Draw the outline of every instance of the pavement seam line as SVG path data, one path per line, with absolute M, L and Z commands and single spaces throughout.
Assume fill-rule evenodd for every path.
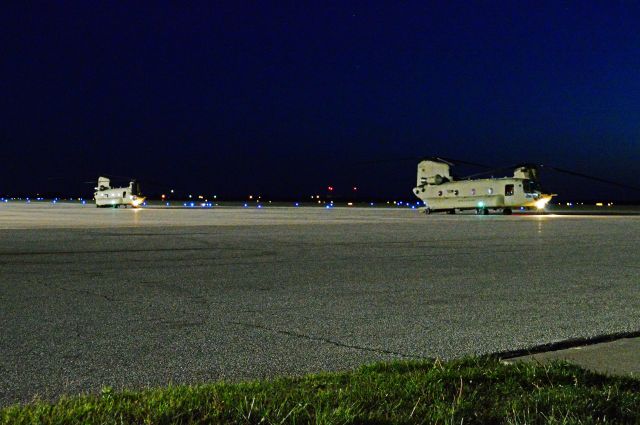
M 325 338 L 308 335 L 295 332 L 276 329 L 250 323 L 240 322 L 234 322 L 232 321 L 227 323 L 248 327 L 294 337 L 334 345 L 340 347 L 354 349 L 363 351 L 374 352 L 382 354 L 389 354 L 406 358 L 422 359 L 425 357 L 388 350 L 347 344 Z

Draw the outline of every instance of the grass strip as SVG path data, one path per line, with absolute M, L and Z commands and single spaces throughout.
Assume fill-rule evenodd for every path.
M 270 424 L 295 423 L 458 423 L 640 423 L 640 380 L 626 377 L 612 377 L 594 373 L 567 363 L 557 362 L 546 365 L 531 363 L 504 364 L 494 358 L 470 358 L 443 363 L 436 361 L 403 361 L 373 364 L 348 372 L 315 374 L 297 378 L 285 378 L 243 383 L 220 383 L 117 392 L 107 388 L 100 394 L 64 397 L 55 403 L 39 402 L 8 407 L 0 410 L 0 424 L 89 424 L 122 423 L 153 424 L 264 423 Z

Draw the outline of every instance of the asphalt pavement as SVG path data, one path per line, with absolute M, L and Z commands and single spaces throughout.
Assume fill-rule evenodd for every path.
M 137 388 L 175 383 L 208 382 L 221 379 L 238 380 L 353 368 L 372 361 L 402 358 L 453 357 L 524 349 L 552 342 L 640 330 L 640 216 L 564 215 L 526 216 L 423 215 L 409 208 L 245 208 L 106 210 L 77 205 L 7 203 L 0 210 L 0 405 L 100 390 L 102 386 Z

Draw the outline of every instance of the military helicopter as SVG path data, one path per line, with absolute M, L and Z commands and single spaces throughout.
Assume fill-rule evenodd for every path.
M 101 176 L 98 180 L 94 195 L 96 207 L 110 207 L 117 208 L 121 206 L 130 206 L 136 208 L 141 206 L 145 199 L 141 194 L 138 182 L 134 178 L 130 181 L 128 186 L 122 187 L 111 187 L 111 182 L 109 178 Z
M 476 214 L 484 215 L 493 209 L 509 216 L 516 207 L 542 211 L 555 194 L 544 191 L 539 183 L 539 170 L 543 168 L 631 190 L 640 190 L 638 187 L 548 165 L 526 163 L 487 171 L 458 179 L 453 177 L 450 171 L 455 162 L 485 168 L 490 168 L 484 165 L 461 161 L 432 157 L 423 159 L 418 163 L 417 182 L 413 192 L 425 205 L 422 211 L 427 214 L 434 212 L 445 212 L 453 215 L 460 210 L 475 210 Z M 513 176 L 498 178 L 474 178 L 479 176 L 512 169 Z
M 413 191 L 416 196 L 425 204 L 423 211 L 427 214 L 434 212 L 445 212 L 453 214 L 458 210 L 475 210 L 477 214 L 488 214 L 490 209 L 495 210 L 501 210 L 503 214 L 511 214 L 514 208 L 523 208 L 542 210 L 555 194 L 545 193 L 540 186 L 538 176 L 538 167 L 534 164 L 525 164 L 514 166 L 513 177 L 457 180 L 451 174 L 450 169 L 454 164 L 442 158 L 425 158 L 418 165 L 417 184 Z

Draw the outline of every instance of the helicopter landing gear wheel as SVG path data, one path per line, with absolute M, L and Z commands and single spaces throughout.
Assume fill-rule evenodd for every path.
M 449 209 L 451 210 L 447 210 L 447 214 L 454 215 L 452 214 L 456 214 L 456 210 L 454 209 Z
M 486 208 L 476 208 L 476 215 L 488 215 L 489 213 L 488 209 Z
M 504 216 L 505 215 L 510 215 L 512 214 L 512 210 L 509 208 L 504 208 L 502 212 Z
M 424 210 L 424 214 L 426 215 L 430 215 L 432 212 L 433 211 L 429 208 L 427 206 Z

